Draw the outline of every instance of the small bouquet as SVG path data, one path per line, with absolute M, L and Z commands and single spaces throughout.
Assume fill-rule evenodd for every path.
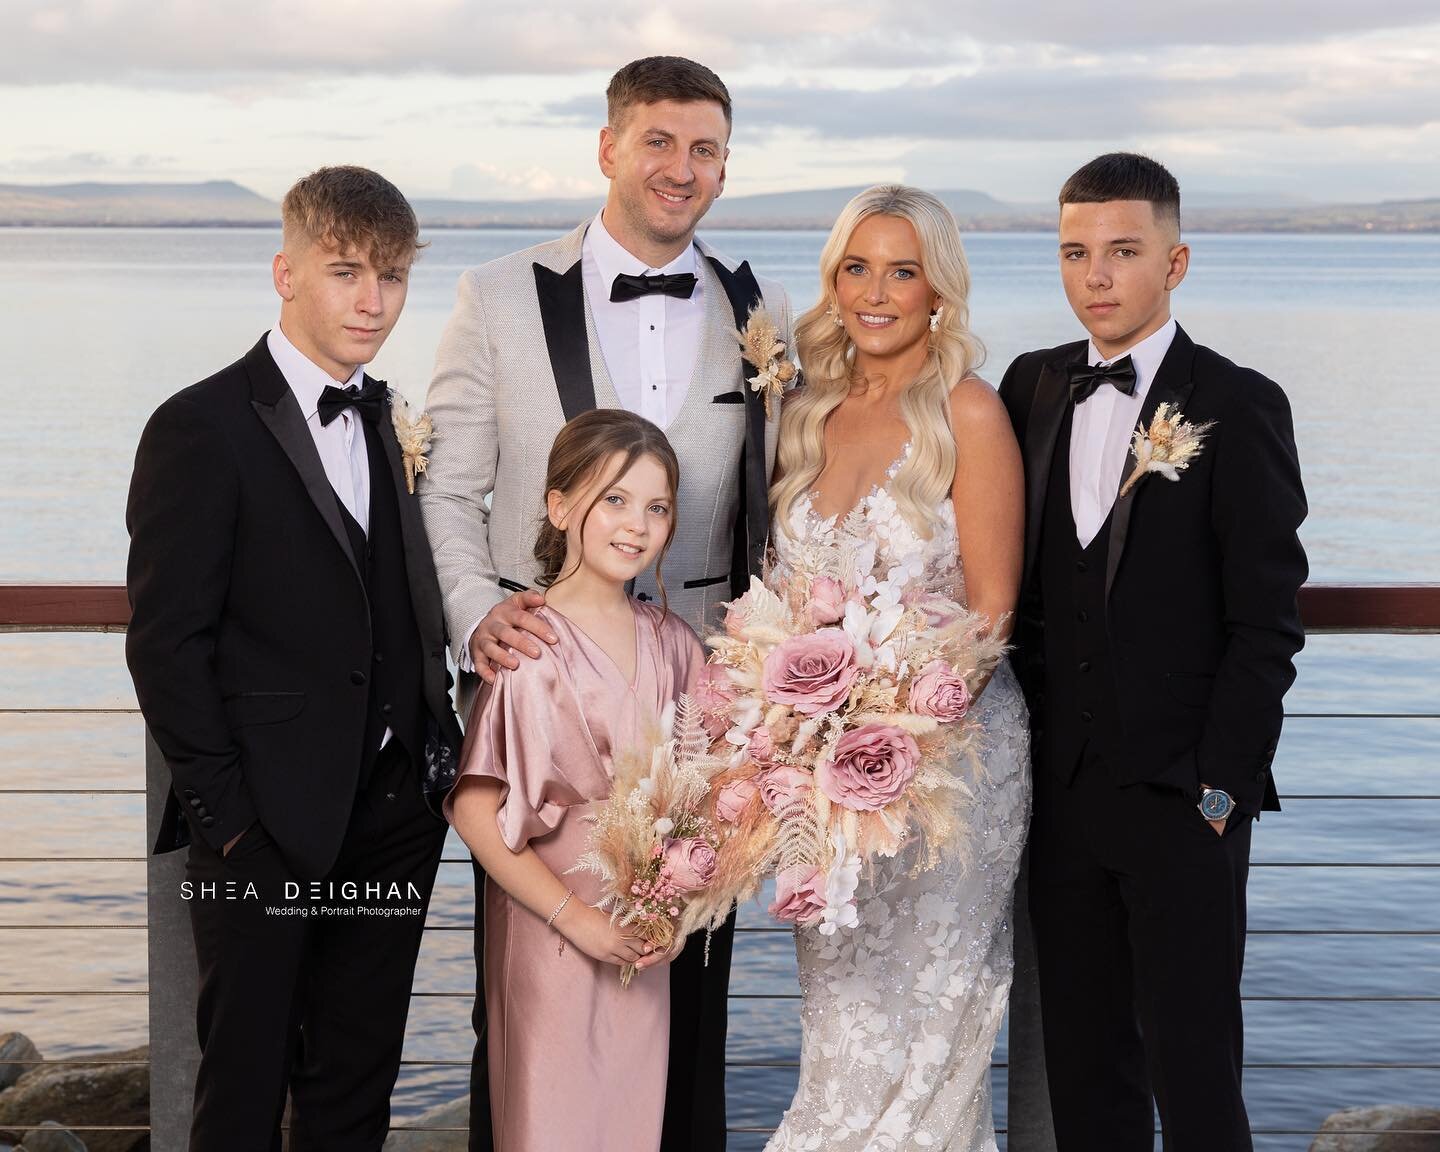
M 589 819 L 593 820 L 590 847 L 570 871 L 588 871 L 601 877 L 604 894 L 596 906 L 611 913 L 612 923 L 627 929 L 658 950 L 669 950 L 699 927 L 715 927 L 724 921 L 733 901 L 713 885 L 717 874 L 719 838 L 708 814 L 711 777 L 725 766 L 725 760 L 714 757 L 697 709 L 683 695 L 676 706 L 667 707 L 657 737 L 645 747 L 624 751 L 614 757 L 612 792 Z M 621 970 L 621 982 L 627 987 L 636 970 L 632 964 Z
M 711 734 L 729 754 L 728 766 L 712 783 L 714 821 L 723 834 L 716 880 L 742 899 L 753 896 L 765 874 L 777 875 L 777 895 L 770 914 L 829 934 L 857 923 L 854 896 L 862 867 L 877 857 L 893 857 L 914 835 L 924 838 L 920 867 L 934 867 L 943 851 L 959 851 L 963 801 L 971 794 L 956 766 L 975 754 L 975 725 L 966 721 L 974 691 L 1003 655 L 1003 645 L 989 635 L 990 622 L 969 612 L 944 590 L 923 587 L 921 557 L 880 560 L 876 542 L 856 526 L 837 543 L 798 545 L 776 590 L 755 578 L 747 592 L 728 606 L 723 633 L 707 640 L 714 654 L 696 697 Z

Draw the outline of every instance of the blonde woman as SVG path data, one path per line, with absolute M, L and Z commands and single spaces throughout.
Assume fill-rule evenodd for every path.
M 916 189 L 886 184 L 859 194 L 840 214 L 821 256 L 822 299 L 797 324 L 795 337 L 807 385 L 783 408 L 778 479 L 772 490 L 777 583 L 801 555 L 848 534 L 866 535 L 929 588 L 943 587 L 1005 631 L 1021 578 L 1024 488 L 1021 458 L 1005 409 L 993 389 L 975 374 L 983 352 L 968 326 L 968 268 L 955 220 L 937 198 Z M 1006 1008 L 1012 965 L 1010 917 L 1030 795 L 1026 708 L 1008 664 L 1002 663 L 975 705 L 987 735 L 983 768 L 962 770 L 974 795 L 963 806 L 969 860 L 920 872 L 913 846 L 860 880 L 858 927 L 825 938 L 809 928 L 796 931 L 804 1029 L 799 1089 L 768 1150 L 942 1148 L 955 1152 L 994 1150 L 989 1057 Z

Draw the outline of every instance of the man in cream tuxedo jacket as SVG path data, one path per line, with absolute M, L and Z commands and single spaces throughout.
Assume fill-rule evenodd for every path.
M 686 59 L 658 57 L 632 62 L 614 76 L 608 90 L 608 123 L 600 135 L 599 162 L 611 185 L 603 211 L 568 235 L 467 271 L 441 345 L 427 404 L 437 432 L 420 500 L 443 594 L 453 653 L 461 667 L 491 679 L 497 666 L 513 667 L 552 637 L 530 609 L 544 601 L 531 587 L 538 570 L 532 551 L 545 506 L 544 475 L 552 441 L 567 420 L 596 407 L 624 407 L 664 428 L 681 462 L 677 528 L 666 562 L 668 604 L 703 636 L 716 606 L 742 591 L 762 564 L 768 527 L 767 490 L 780 414 L 746 383 L 757 369 L 743 362 L 737 333 L 753 306 L 764 305 L 790 343 L 789 303 L 783 291 L 694 239 L 695 226 L 723 187 L 731 113 L 728 91 L 715 73 Z M 710 941 L 708 967 L 701 947 L 687 949 L 672 965 L 672 1027 L 663 1144 L 666 1152 L 723 1150 L 726 1007 L 733 921 Z M 491 1150 L 482 986 L 474 1001 L 477 1042 L 472 1070 L 471 1149 Z M 476 973 L 482 972 L 483 910 L 476 908 Z M 659 594 L 649 573 L 636 582 L 636 597 L 652 600 Z

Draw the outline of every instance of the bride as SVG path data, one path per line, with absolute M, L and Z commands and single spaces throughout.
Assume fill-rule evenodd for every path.
M 942 202 L 914 188 L 888 185 L 868 189 L 846 205 L 821 255 L 822 299 L 796 325 L 796 341 L 807 384 L 783 406 L 778 479 L 772 489 L 776 562 L 770 582 L 782 585 L 800 542 L 862 531 L 895 558 L 920 550 L 926 587 L 948 586 L 957 598 L 1004 630 L 1015 604 L 1022 566 L 1023 484 L 1021 457 L 1002 402 L 974 372 L 982 350 L 967 325 L 969 274 L 957 226 Z M 1012 970 L 1011 920 L 1013 893 L 1030 803 L 1026 709 L 1008 664 L 1003 661 L 974 707 L 984 731 L 983 766 L 957 765 L 974 796 L 964 804 L 966 851 L 929 871 L 916 871 L 917 845 L 878 865 L 856 893 L 860 924 L 829 937 L 797 928 L 803 1031 L 799 1088 L 766 1152 L 932 1148 L 968 1152 L 996 1149 L 990 1094 L 990 1056 L 1005 1011 Z

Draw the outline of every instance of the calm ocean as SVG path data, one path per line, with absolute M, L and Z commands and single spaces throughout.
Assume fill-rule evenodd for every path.
M 1365 719 L 1355 713 L 1435 713 L 1440 638 L 1315 637 L 1304 652 L 1275 771 L 1286 807 L 1256 830 L 1246 982 L 1250 1110 L 1257 1129 L 1310 1130 L 1335 1108 L 1383 1101 L 1440 1102 L 1440 1071 L 1356 1066 L 1436 1063 L 1440 1042 L 1440 799 L 1383 800 L 1382 796 L 1440 796 L 1440 718 Z M 123 504 L 135 442 L 147 416 L 164 397 L 240 356 L 277 315 L 268 266 L 279 235 L 266 230 L 0 230 L 0 299 L 10 403 L 0 426 L 0 581 L 124 580 Z M 1193 338 L 1280 381 L 1292 401 L 1312 514 L 1303 531 L 1314 581 L 1440 581 L 1440 467 L 1431 437 L 1440 425 L 1440 376 L 1432 353 L 1440 321 L 1440 236 L 1199 236 L 1174 311 Z M 144 990 L 144 933 L 108 930 L 10 931 L 5 925 L 142 924 L 144 915 L 144 815 L 140 796 L 0 795 L 0 857 L 133 856 L 134 863 L 0 862 L 0 1031 L 25 1031 L 47 1056 L 71 1056 L 144 1043 L 147 1011 L 142 996 L 12 995 L 22 991 Z M 966 237 L 974 280 L 972 322 L 991 352 L 984 375 L 996 382 L 1014 354 L 1076 338 L 1078 330 L 1060 292 L 1052 237 L 1008 234 Z M 0 714 L 0 789 L 143 787 L 142 727 L 134 714 Z M 119 636 L 0 636 L 0 708 L 133 708 Z M 461 269 L 549 237 L 547 232 L 436 232 L 413 277 L 407 312 L 372 371 L 420 403 Z M 716 245 L 785 284 L 800 308 L 814 301 L 820 233 L 715 233 Z M 793 999 L 745 999 L 732 1003 L 732 1061 L 794 1061 L 800 1029 Z M 414 1001 L 405 1058 L 462 1061 L 469 1055 L 468 998 L 426 997 Z M 788 934 L 745 934 L 736 952 L 733 991 L 776 996 L 794 992 L 794 963 Z M 731 1070 L 731 1124 L 771 1126 L 793 1090 L 793 1068 Z M 469 993 L 473 974 L 467 931 L 428 933 L 416 984 L 422 992 Z M 397 1121 L 465 1091 L 462 1067 L 405 1067 L 396 1095 Z M 464 925 L 472 912 L 469 865 L 444 865 L 430 925 Z M 1257 1149 L 1306 1149 L 1305 1135 L 1259 1136 Z M 763 1137 L 735 1136 L 732 1149 L 760 1148 Z M 747 908 L 741 923 L 763 925 L 763 909 Z M 1004 1070 L 996 1074 L 1002 1124 Z M 465 856 L 453 835 L 447 857 Z

